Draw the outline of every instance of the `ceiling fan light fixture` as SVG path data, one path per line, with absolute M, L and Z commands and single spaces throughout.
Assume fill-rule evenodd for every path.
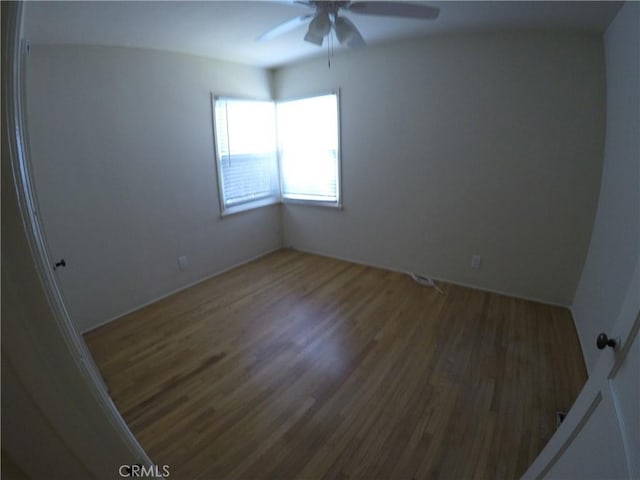
M 336 15 L 334 26 L 335 33 L 338 40 L 341 45 L 345 45 L 350 48 L 360 48 L 365 46 L 365 43 L 360 33 L 353 23 L 347 17 L 339 17 Z
M 313 35 L 323 37 L 327 35 L 331 29 L 331 21 L 328 12 L 319 12 L 313 19 L 310 23 L 308 33 L 312 33 Z
M 353 28 L 351 23 L 343 17 L 336 17 L 334 25 L 334 29 L 338 40 L 340 44 L 348 44 L 357 36 Z
M 310 43 L 312 43 L 318 46 L 321 46 L 323 42 L 324 36 L 320 36 L 309 30 L 306 35 L 305 34 L 304 40 Z

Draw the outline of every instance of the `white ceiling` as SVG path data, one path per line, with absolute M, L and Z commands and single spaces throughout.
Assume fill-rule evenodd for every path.
M 316 55 L 327 54 L 324 49 L 304 42 L 305 27 L 300 27 L 276 39 L 265 42 L 255 42 L 257 36 L 284 21 L 310 11 L 307 7 L 284 1 L 221 1 L 73 2 L 27 2 L 25 12 L 25 30 L 27 39 L 32 43 L 105 45 L 150 48 L 193 54 L 264 67 L 275 67 Z M 441 8 L 440 17 L 435 20 L 403 19 L 347 14 L 356 25 L 369 45 L 407 38 L 439 34 L 514 29 L 564 29 L 603 32 L 620 7 L 621 2 L 538 2 L 534 1 L 498 2 L 481 2 L 437 1 L 424 3 Z

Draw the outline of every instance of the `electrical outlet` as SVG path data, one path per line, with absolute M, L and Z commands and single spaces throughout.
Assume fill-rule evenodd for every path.
M 188 259 L 186 256 L 180 256 L 178 259 L 178 263 L 179 269 L 180 271 L 184 271 L 188 269 L 189 264 Z
M 474 269 L 480 269 L 481 259 L 480 255 L 473 255 L 471 259 L 471 267 Z

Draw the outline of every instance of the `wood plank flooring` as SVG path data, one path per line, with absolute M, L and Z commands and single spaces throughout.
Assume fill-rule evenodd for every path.
M 302 479 L 519 478 L 555 431 L 555 411 L 569 409 L 587 378 L 570 312 L 563 309 L 442 283 L 444 294 L 418 284 L 406 275 L 283 249 L 133 313 L 89 333 L 85 337 L 120 412 L 155 464 L 169 464 L 172 479 Z

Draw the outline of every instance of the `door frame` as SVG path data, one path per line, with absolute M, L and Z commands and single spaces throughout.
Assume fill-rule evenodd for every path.
M 25 114 L 26 96 L 25 87 L 25 58 L 29 51 L 29 46 L 24 37 L 24 2 L 13 2 L 2 12 L 8 16 L 6 23 L 7 31 L 3 33 L 4 48 L 7 55 L 8 71 L 4 77 L 6 93 L 4 110 L 5 116 L 9 157 L 3 160 L 10 162 L 17 200 L 35 269 L 40 280 L 49 306 L 68 349 L 75 361 L 81 376 L 98 404 L 112 425 L 125 446 L 139 462 L 151 467 L 153 463 L 131 431 L 113 402 L 100 373 L 84 341 L 70 317 L 55 277 L 40 221 L 30 166 L 28 132 Z

